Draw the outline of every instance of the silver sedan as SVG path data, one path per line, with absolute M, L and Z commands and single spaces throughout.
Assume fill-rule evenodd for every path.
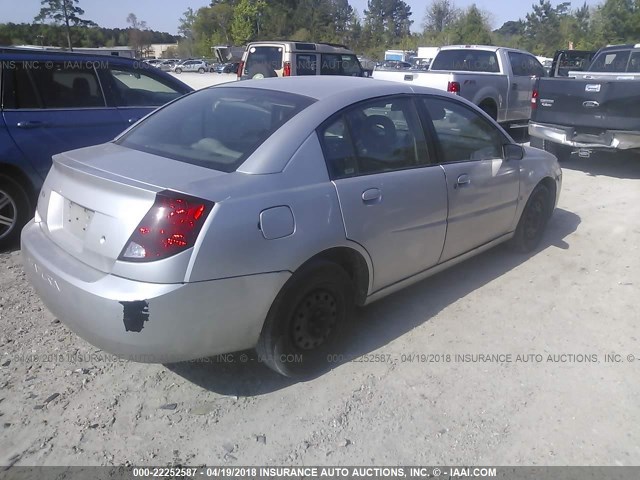
M 108 352 L 141 362 L 174 362 L 256 347 L 260 359 L 284 375 L 306 374 L 327 360 L 354 305 L 366 305 L 505 241 L 523 253 L 536 249 L 561 190 L 561 171 L 555 157 L 541 150 L 517 145 L 493 120 L 466 100 L 439 91 L 396 83 L 344 77 L 294 77 L 227 84 L 195 92 L 156 111 L 110 143 L 56 155 L 39 198 L 36 216 L 22 231 L 23 258 L 29 279 L 51 312 L 80 336 Z

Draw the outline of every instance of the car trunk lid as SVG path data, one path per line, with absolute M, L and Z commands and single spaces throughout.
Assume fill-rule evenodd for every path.
M 203 191 L 202 186 L 226 174 L 218 171 L 179 162 L 112 144 L 106 144 L 64 153 L 53 157 L 53 164 L 39 197 L 37 213 L 41 220 L 43 229 L 53 242 L 82 262 L 105 273 L 110 272 L 132 233 L 152 206 L 158 192 L 165 190 L 190 193 L 194 190 Z

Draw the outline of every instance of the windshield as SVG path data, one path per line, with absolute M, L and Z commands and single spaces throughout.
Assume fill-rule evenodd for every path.
M 199 91 L 183 98 L 161 109 L 139 124 L 116 141 L 120 145 L 188 163 L 226 172 L 234 171 L 268 138 L 283 125 L 313 102 L 309 97 L 261 89 L 217 87 Z

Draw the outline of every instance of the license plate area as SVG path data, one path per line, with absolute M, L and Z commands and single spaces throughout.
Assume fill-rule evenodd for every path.
M 63 229 L 78 238 L 83 239 L 85 236 L 94 215 L 94 211 L 88 209 L 78 204 L 67 199 L 65 199 L 63 217 Z

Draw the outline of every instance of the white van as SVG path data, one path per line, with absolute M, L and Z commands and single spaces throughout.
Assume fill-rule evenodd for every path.
M 324 43 L 315 43 L 284 41 L 263 41 L 249 43 L 243 55 L 241 64 L 238 70 L 238 79 L 255 79 L 273 77 L 282 77 L 304 75 L 327 75 L 366 76 L 355 54 L 344 45 Z

